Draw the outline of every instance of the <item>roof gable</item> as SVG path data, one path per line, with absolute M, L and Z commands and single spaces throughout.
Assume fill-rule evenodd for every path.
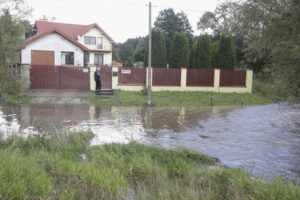
M 98 25 L 96 23 L 88 25 L 68 24 L 64 23 L 60 23 L 44 21 L 36 21 L 35 26 L 36 29 L 38 34 L 41 34 L 52 30 L 56 30 L 64 34 L 74 41 L 77 41 L 78 36 L 81 36 L 88 32 L 89 30 L 93 28 L 97 28 L 113 45 L 116 45 L 115 41 Z
M 57 33 L 58 34 L 67 40 L 80 48 L 85 51 L 89 51 L 89 49 L 80 43 L 70 37 L 64 33 L 60 32 L 61 31 L 54 29 L 50 29 L 52 30 L 49 30 L 39 34 L 37 34 L 31 37 L 26 40 L 23 47 L 25 48 L 28 45 L 48 35 L 53 33 Z

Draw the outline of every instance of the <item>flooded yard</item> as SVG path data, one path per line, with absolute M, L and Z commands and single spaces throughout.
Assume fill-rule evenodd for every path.
M 292 180 L 300 184 L 300 105 L 277 104 L 246 107 L 230 107 L 202 108 L 156 107 L 152 108 L 140 107 L 96 107 L 92 105 L 82 103 L 64 104 L 53 104 L 37 103 L 23 106 L 0 106 L 0 133 L 5 139 L 15 133 L 20 133 L 25 137 L 40 130 L 57 131 L 55 130 L 73 131 L 90 130 L 97 136 L 91 141 L 91 145 L 110 143 L 127 143 L 131 141 L 168 148 L 183 147 L 194 149 L 220 159 L 222 163 L 230 167 L 245 168 L 255 176 L 271 179 L 277 176 Z

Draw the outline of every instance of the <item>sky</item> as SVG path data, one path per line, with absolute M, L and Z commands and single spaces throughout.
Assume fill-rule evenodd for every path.
M 124 42 L 129 38 L 133 38 L 147 35 L 149 28 L 149 9 L 147 6 L 150 0 L 24 0 L 33 10 L 30 20 L 33 24 L 35 20 L 41 19 L 44 15 L 49 20 L 54 20 L 54 22 L 81 24 L 87 24 L 96 23 L 117 42 Z M 152 0 L 153 9 L 152 10 L 152 24 L 153 24 L 161 10 L 168 8 L 173 8 L 177 12 L 183 11 L 188 17 L 194 31 L 196 35 L 200 33 L 197 29 L 197 24 L 204 11 L 214 11 L 216 7 L 223 0 Z

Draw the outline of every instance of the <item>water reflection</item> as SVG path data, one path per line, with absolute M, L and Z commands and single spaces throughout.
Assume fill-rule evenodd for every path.
M 201 108 L 157 107 L 153 108 L 139 107 L 98 107 L 87 104 L 34 104 L 27 106 L 5 106 L 0 109 L 0 131 L 5 138 L 14 133 L 20 132 L 24 135 L 28 134 L 35 127 L 42 127 L 48 129 L 57 129 L 67 131 L 75 131 L 90 130 L 97 136 L 91 141 L 91 145 L 107 143 L 126 143 L 133 141 L 170 148 L 181 146 L 204 152 L 218 158 L 225 164 L 229 166 L 246 168 L 255 175 L 270 178 L 278 175 L 300 182 L 300 105 L 273 105 L 233 108 Z

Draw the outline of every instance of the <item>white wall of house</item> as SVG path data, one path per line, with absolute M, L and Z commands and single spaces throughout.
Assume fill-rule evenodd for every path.
M 109 65 L 109 67 L 112 63 L 112 53 L 108 53 L 98 52 L 96 53 L 103 54 L 103 65 Z M 94 63 L 94 54 L 95 54 L 94 52 L 90 52 L 89 55 L 90 55 L 89 60 L 89 62 L 92 66 Z
M 60 65 L 62 64 L 61 57 L 61 52 L 74 52 L 74 65 L 77 66 L 83 66 L 83 51 L 78 47 L 69 41 L 58 34 L 57 33 L 53 33 L 48 35 L 33 42 L 26 46 L 26 48 L 22 50 L 21 60 L 23 64 L 31 64 L 31 52 L 32 50 L 47 51 L 54 51 L 55 59 L 55 65 Z
M 112 45 L 111 41 L 107 38 L 96 28 L 93 28 L 89 30 L 89 31 L 79 38 L 78 42 L 79 42 L 87 47 L 92 50 L 97 50 L 97 53 L 103 54 L 104 65 L 111 65 L 112 63 Z M 99 37 L 103 38 L 103 42 L 102 49 L 98 49 L 97 47 L 97 43 L 96 45 L 90 45 L 84 44 L 84 38 L 85 36 L 89 36 L 99 38 Z M 90 64 L 94 64 L 94 56 L 95 52 L 90 52 L 90 57 L 89 62 Z
M 82 44 L 86 46 L 90 49 L 92 50 L 96 50 L 97 48 L 97 46 L 95 45 L 90 45 L 84 44 L 84 36 L 90 36 L 95 37 L 99 38 L 97 37 L 102 37 L 103 39 L 103 50 L 112 50 L 112 44 L 109 40 L 109 39 L 104 36 L 97 28 L 93 28 L 91 29 L 86 33 L 82 36 L 80 37 L 78 41 Z

